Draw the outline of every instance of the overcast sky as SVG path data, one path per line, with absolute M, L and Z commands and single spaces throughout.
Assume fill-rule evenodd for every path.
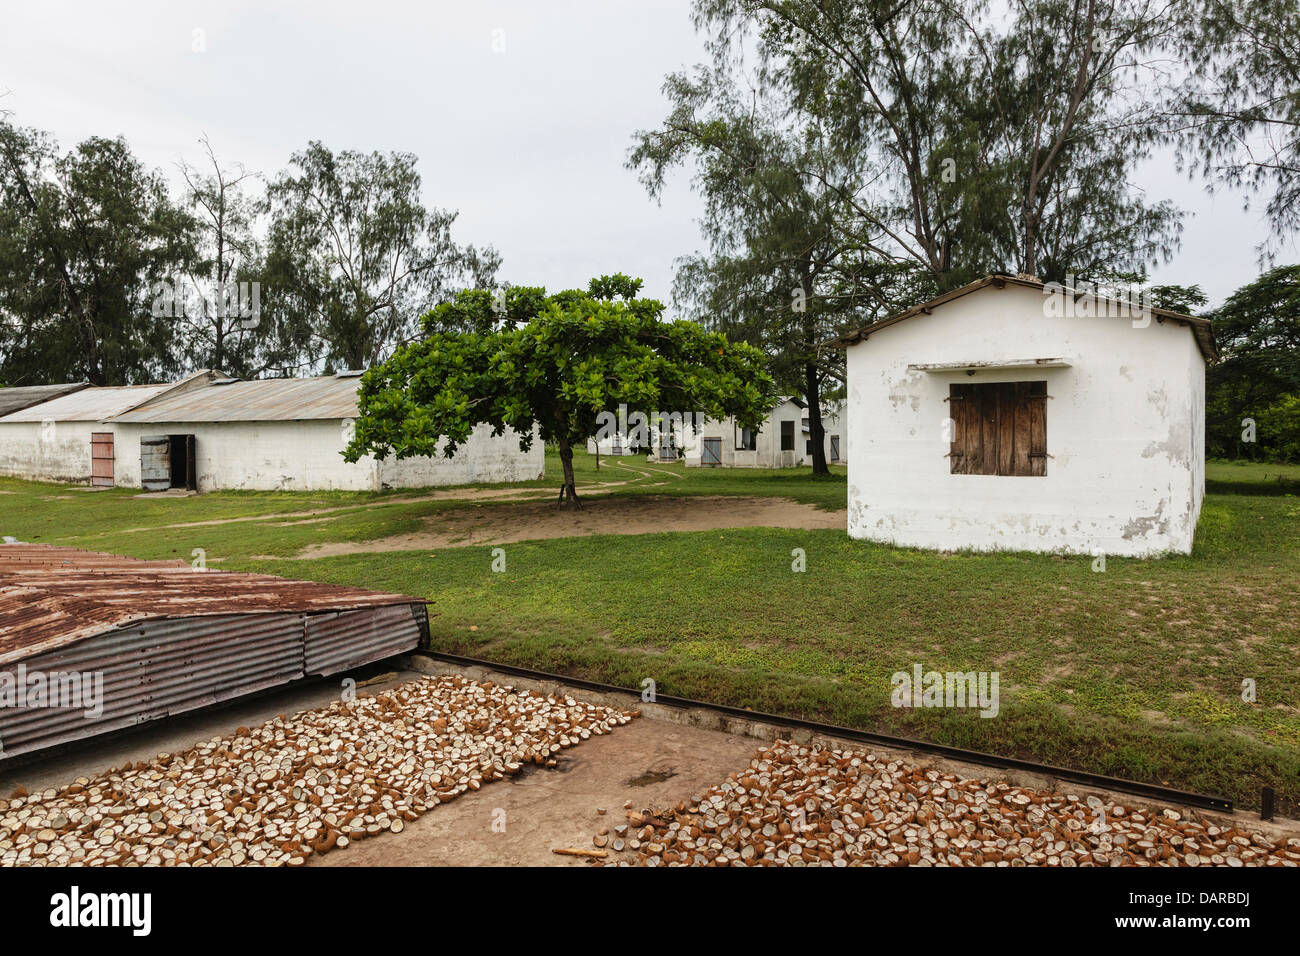
M 623 164 L 633 131 L 659 124 L 667 110 L 660 88 L 664 74 L 703 60 L 703 48 L 689 21 L 690 0 L 484 0 L 362 3 L 98 2 L 8 4 L 0 37 L 0 88 L 17 124 L 50 130 L 65 148 L 88 135 L 124 135 L 143 161 L 171 171 L 178 159 L 201 160 L 197 139 L 206 132 L 221 159 L 273 175 L 312 138 L 334 149 L 403 150 L 417 154 L 427 204 L 460 210 L 456 240 L 495 245 L 504 258 L 500 277 L 513 283 L 571 288 L 600 273 L 622 271 L 645 278 L 645 294 L 669 301 L 674 259 L 699 250 L 698 204 L 683 176 L 657 206 Z M 1200 283 L 1215 302 L 1257 274 L 1254 249 L 1265 231 L 1259 212 L 1243 213 L 1239 194 L 1206 197 L 1201 184 L 1179 176 L 1164 155 L 1139 169 L 1137 184 L 1153 199 L 1170 198 L 1191 213 L 1177 257 L 1153 275 L 1161 283 Z

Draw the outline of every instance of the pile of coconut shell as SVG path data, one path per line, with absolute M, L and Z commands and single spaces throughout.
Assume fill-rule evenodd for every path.
M 277 719 L 189 749 L 75 781 L 73 785 L 0 801 L 0 865 L 303 865 L 311 854 L 344 848 L 351 841 L 397 831 L 429 809 L 489 782 L 519 772 L 526 762 L 554 766 L 557 752 L 629 721 L 635 714 L 454 676 L 415 680 L 384 692 Z
M 1144 811 L 1090 797 L 1023 788 L 990 779 L 969 779 L 868 753 L 804 747 L 780 741 L 757 755 L 748 768 L 688 803 L 658 810 L 627 809 L 628 823 L 602 830 L 593 840 L 608 855 L 600 865 L 1054 866 L 1300 866 L 1300 838 L 1274 841 L 1257 832 L 1195 819 L 1177 810 Z

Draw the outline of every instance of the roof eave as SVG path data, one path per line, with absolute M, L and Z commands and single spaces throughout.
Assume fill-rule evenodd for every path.
M 991 285 L 1001 289 L 1011 285 L 1042 291 L 1048 284 L 1004 275 L 989 275 L 874 323 L 820 343 L 823 348 L 845 348 L 859 343 L 873 333 L 921 314 L 929 314 L 934 308 Z M 1207 362 L 1217 361 L 1220 356 L 1214 338 L 1212 324 L 1209 320 L 1153 306 L 1149 311 L 1159 318 L 1175 321 L 1190 327 L 1197 341 L 1198 347 Z

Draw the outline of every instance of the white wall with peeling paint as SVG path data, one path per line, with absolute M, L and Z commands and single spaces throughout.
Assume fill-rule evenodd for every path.
M 1149 325 L 1113 315 L 1048 315 L 1043 292 L 1019 286 L 988 286 L 874 333 L 848 348 L 848 530 L 851 537 L 932 549 L 1019 550 L 1147 557 L 1169 552 L 1190 553 L 1204 493 L 1204 428 L 1205 364 L 1192 331 L 1184 325 L 1148 316 Z M 1028 381 L 1047 380 L 1047 474 L 1039 477 L 950 474 L 949 384 Z M 1064 358 L 1070 367 L 924 371 L 908 365 L 1015 362 L 1042 358 Z
M 91 432 L 112 431 L 109 427 L 93 422 L 63 421 L 44 422 L 0 422 L 0 475 L 40 481 L 89 483 L 91 472 Z

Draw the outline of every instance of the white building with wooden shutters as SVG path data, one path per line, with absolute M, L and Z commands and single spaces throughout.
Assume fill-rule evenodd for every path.
M 1205 367 L 1217 354 L 1209 321 L 1026 278 L 990 276 L 845 336 L 848 385 L 848 533 L 856 538 L 934 549 L 1021 550 L 1141 557 L 1190 552 L 1204 493 Z

